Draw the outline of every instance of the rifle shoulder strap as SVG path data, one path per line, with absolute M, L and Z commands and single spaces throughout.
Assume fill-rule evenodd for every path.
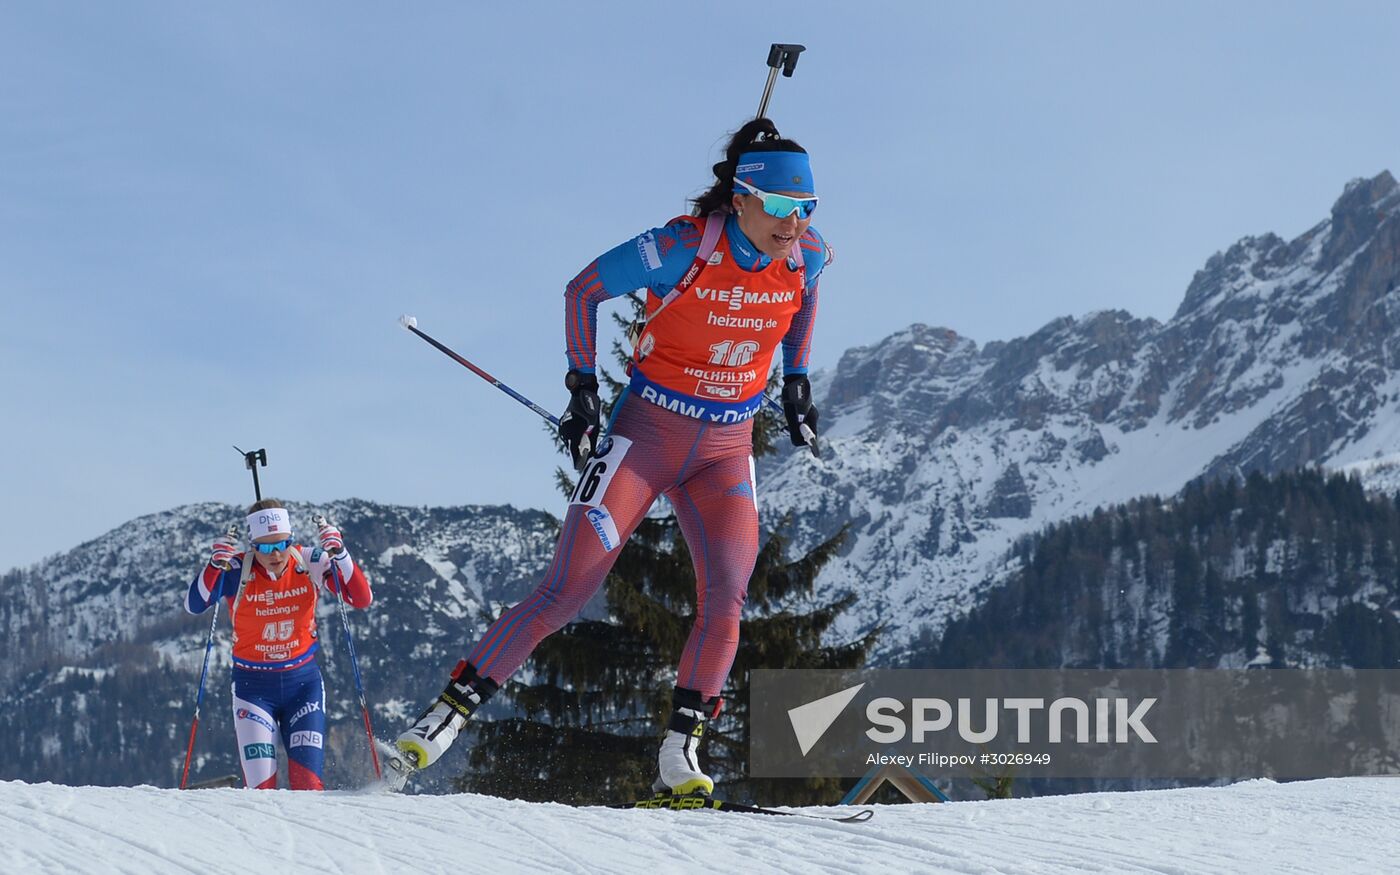
M 708 263 L 716 250 L 726 222 L 726 214 L 720 211 L 714 211 L 705 218 L 705 223 L 699 248 L 693 261 L 673 288 L 663 299 L 656 311 L 634 323 L 628 330 L 633 346 L 632 361 L 639 362 L 642 358 L 639 354 L 640 339 L 645 332 L 646 325 L 651 323 L 668 307 L 685 293 Z

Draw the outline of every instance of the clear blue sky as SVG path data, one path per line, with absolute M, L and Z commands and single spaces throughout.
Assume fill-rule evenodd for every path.
M 809 3 L 414 3 L 4 3 L 0 21 L 0 569 L 33 562 L 139 515 L 198 500 L 248 501 L 252 485 L 231 446 L 268 447 L 267 492 L 308 501 L 353 497 L 412 504 L 510 503 L 561 511 L 551 476 L 558 459 L 532 415 L 396 326 L 401 312 L 551 410 L 563 407 L 562 285 L 595 254 L 686 209 L 685 199 L 703 189 L 726 135 L 756 110 L 770 41 L 806 43 L 795 79 L 779 81 L 770 115 L 811 151 L 823 204 L 816 221 L 839 255 L 824 282 L 812 362 L 818 369 L 913 322 L 947 326 L 980 342 L 1025 335 L 1055 317 L 1114 307 L 1165 320 L 1206 258 L 1249 233 L 1298 234 L 1322 219 L 1348 179 L 1400 167 L 1394 40 L 1400 15 L 1392 3 Z

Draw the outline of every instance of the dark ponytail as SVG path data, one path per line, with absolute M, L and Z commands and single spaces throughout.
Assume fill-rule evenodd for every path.
M 726 147 L 726 159 L 712 166 L 716 181 L 708 191 L 693 200 L 693 216 L 704 216 L 716 211 L 732 212 L 732 198 L 735 174 L 739 158 L 743 153 L 770 151 L 807 152 L 794 141 L 782 138 L 773 122 L 766 118 L 758 118 L 748 122 L 735 133 Z

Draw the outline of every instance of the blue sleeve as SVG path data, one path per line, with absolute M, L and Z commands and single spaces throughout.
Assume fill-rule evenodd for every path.
M 664 296 L 680 279 L 693 260 L 702 236 L 696 224 L 690 221 L 678 220 L 666 226 L 652 229 L 611 249 L 596 259 L 567 284 L 565 292 L 565 324 L 567 368 L 592 373 L 596 365 L 596 337 L 597 307 L 601 302 L 644 288 L 659 296 Z
M 809 227 L 799 242 L 804 260 L 805 272 L 805 289 L 801 308 L 795 316 L 783 340 L 783 374 L 806 374 L 809 366 L 811 337 L 817 309 L 819 277 L 826 266 L 834 260 L 834 253 L 814 227 Z
M 834 252 L 815 227 L 809 227 L 799 240 L 799 244 L 803 255 L 806 274 L 806 285 L 810 288 L 815 286 L 819 277 L 826 266 L 834 261 Z
M 197 572 L 188 589 L 184 605 L 186 612 L 192 614 L 199 614 L 205 612 L 220 598 L 230 598 L 236 596 L 241 575 L 241 561 L 235 558 L 232 568 L 221 572 L 211 566 L 206 565 Z

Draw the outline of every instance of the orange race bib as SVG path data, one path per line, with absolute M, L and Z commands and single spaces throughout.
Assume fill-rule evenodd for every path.
M 705 267 L 685 290 L 648 323 L 638 342 L 630 388 L 644 399 L 689 417 L 716 422 L 740 422 L 753 416 L 761 405 L 773 356 L 801 307 L 806 273 L 800 260 L 794 270 L 787 259 L 775 260 L 759 272 L 745 271 L 734 263 L 726 231 Z M 661 301 L 653 296 L 648 300 L 648 317 L 661 308 Z
M 276 670 L 293 668 L 314 658 L 318 635 L 314 616 L 318 597 L 317 586 L 306 572 L 297 570 L 297 561 L 289 561 L 281 577 L 274 581 L 261 566 L 256 566 L 234 603 L 231 611 L 234 630 L 233 655 L 235 665 L 245 668 Z M 254 561 L 250 555 L 245 561 Z

